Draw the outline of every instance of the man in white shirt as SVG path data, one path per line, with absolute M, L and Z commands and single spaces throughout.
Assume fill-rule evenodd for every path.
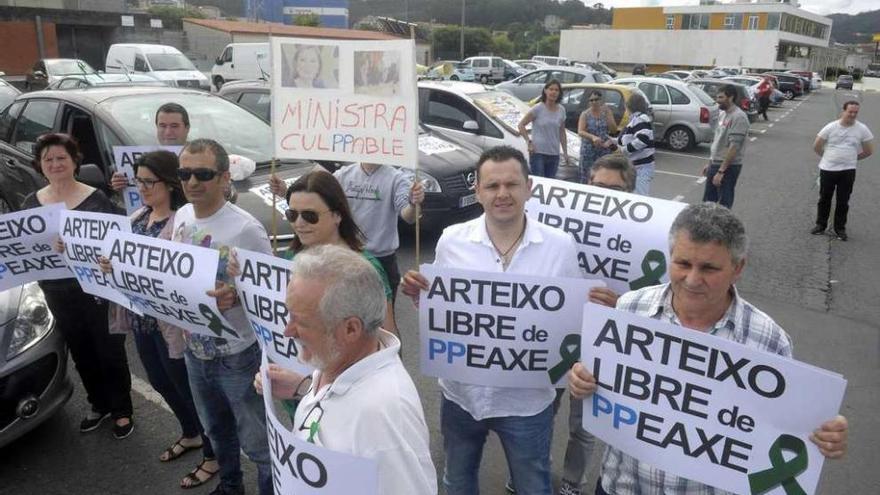
M 310 378 L 271 366 L 267 373 L 273 383 L 273 396 L 280 399 L 298 399 L 293 417 L 294 435 L 331 450 L 376 460 L 378 465 L 379 493 L 383 495 L 431 495 L 437 493 L 436 473 L 430 455 L 428 430 L 418 392 L 399 357 L 400 340 L 380 327 L 385 317 L 386 300 L 384 287 L 377 272 L 360 254 L 338 246 L 324 245 L 310 248 L 298 254 L 293 263 L 286 301 L 292 315 L 284 334 L 295 339 L 300 349 L 299 360 L 317 369 Z M 260 393 L 262 377 L 258 373 L 255 385 Z
M 860 104 L 856 101 L 846 101 L 840 118 L 826 125 L 818 134 L 814 143 L 814 150 L 821 158 L 819 163 L 820 173 L 820 196 L 817 207 L 816 224 L 810 234 L 821 235 L 826 231 L 830 212 L 832 198 L 836 192 L 836 200 L 834 222 L 834 230 L 838 240 L 845 241 L 849 238 L 845 230 L 849 205 L 849 199 L 852 192 L 856 173 L 857 161 L 871 156 L 873 152 L 873 135 L 865 125 L 857 120 Z
M 437 242 L 435 264 L 439 266 L 554 277 L 581 278 L 583 274 L 578 264 L 576 244 L 567 233 L 526 218 L 524 208 L 531 192 L 528 166 L 522 153 L 510 146 L 500 146 L 483 152 L 477 165 L 476 193 L 485 213 L 477 219 L 448 227 Z M 440 385 L 442 391 L 441 424 L 446 458 L 443 485 L 449 495 L 471 495 L 479 492 L 478 471 L 484 443 L 490 430 L 497 434 L 505 451 L 514 487 L 518 493 L 533 495 L 550 495 L 552 490 L 550 472 L 550 447 L 552 435 L 554 388 L 513 388 L 472 385 L 441 378 Z M 404 293 L 416 299 L 420 291 L 428 288 L 426 278 L 415 271 L 408 271 L 401 285 Z

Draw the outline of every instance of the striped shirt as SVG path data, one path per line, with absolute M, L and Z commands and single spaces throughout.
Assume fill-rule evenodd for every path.
M 638 112 L 631 115 L 629 122 L 620 134 L 618 138 L 618 145 L 628 157 L 634 166 L 636 166 L 654 163 L 654 139 L 652 122 L 650 116 L 644 113 Z
M 602 487 L 607 493 L 616 495 L 727 495 L 729 492 L 673 475 L 641 462 L 609 446 L 603 456 L 601 476 Z M 740 297 L 735 287 L 732 286 L 733 300 L 727 311 L 707 333 L 724 339 L 731 340 L 747 346 L 786 357 L 792 357 L 792 345 L 788 334 L 770 317 Z M 627 293 L 620 297 L 617 304 L 617 309 L 680 325 L 681 324 L 672 307 L 672 292 L 668 283 Z

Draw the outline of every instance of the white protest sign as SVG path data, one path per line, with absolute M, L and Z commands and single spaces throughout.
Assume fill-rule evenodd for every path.
M 69 278 L 72 274 L 60 253 L 55 251 L 55 243 L 59 234 L 59 213 L 66 208 L 62 202 L 51 205 L 0 215 L 0 291 L 25 284 L 33 281 Z
M 272 384 L 266 373 L 268 361 L 264 351 L 261 368 L 266 419 L 267 433 L 269 443 L 275 493 L 304 495 L 319 494 L 335 495 L 344 494 L 374 495 L 378 493 L 378 466 L 375 460 L 329 450 L 299 437 L 288 430 L 277 418 L 272 395 Z M 320 428 L 320 417 L 316 413 L 315 428 Z M 303 433 L 308 435 L 313 428 L 307 428 Z
M 348 162 L 362 161 L 414 168 L 418 159 L 417 148 L 418 116 L 414 40 L 351 41 L 273 37 L 271 42 L 272 78 L 271 102 L 275 155 L 280 158 L 335 160 Z
M 429 289 L 420 293 L 419 312 L 421 370 L 423 374 L 472 384 L 522 388 L 541 388 L 566 385 L 568 371 L 578 358 L 579 335 L 578 331 L 583 307 L 591 287 L 603 286 L 599 280 L 555 278 L 443 268 L 423 264 L 419 271 L 428 279 Z
M 149 146 L 113 146 L 114 163 L 117 171 L 124 174 L 129 184 L 124 190 L 122 194 L 127 213 L 130 214 L 144 205 L 139 191 L 134 182 L 135 177 L 134 164 L 143 154 L 153 151 L 160 150 L 165 150 L 179 154 L 183 146 L 173 146 L 151 145 Z
M 584 306 L 582 363 L 596 378 L 599 387 L 590 400 L 584 400 L 584 427 L 608 444 L 648 464 L 670 473 L 739 494 L 815 493 L 824 458 L 808 437 L 818 426 L 837 415 L 847 383 L 841 376 L 794 360 L 701 332 L 653 319 L 592 304 Z M 783 484 L 803 491 L 783 491 Z
M 117 289 L 130 299 L 144 313 L 193 333 L 227 339 L 242 339 L 238 331 L 221 315 L 214 298 L 207 295 L 206 291 L 214 289 L 220 252 L 213 249 L 117 231 L 109 231 L 105 239 L 105 251 L 113 266 L 112 278 Z
M 63 210 L 60 215 L 61 237 L 65 244 L 64 259 L 85 292 L 116 303 L 140 315 L 140 310 L 124 295 L 117 290 L 111 276 L 102 272 L 97 259 L 102 255 L 105 236 L 112 230 L 128 233 L 132 232 L 128 217 L 119 215 L 71 210 Z
M 558 228 L 571 234 L 577 243 L 579 264 L 591 277 L 600 278 L 615 292 L 622 293 L 668 281 L 669 248 L 668 235 L 672 223 L 686 204 L 569 182 L 533 176 L 532 198 L 525 204 L 528 215 L 549 226 Z
M 447 152 L 456 151 L 460 149 L 459 147 L 445 140 L 440 139 L 432 135 L 429 134 L 425 135 L 420 135 L 418 138 L 418 148 L 421 153 L 428 155 L 439 154 Z
M 290 274 L 291 261 L 257 252 L 236 248 L 234 252 L 242 273 L 235 279 L 236 289 L 248 320 L 263 350 L 274 363 L 301 374 L 311 373 L 312 369 L 298 361 L 299 350 L 293 339 L 283 335 L 289 319 L 289 313 L 286 303 L 286 295 Z

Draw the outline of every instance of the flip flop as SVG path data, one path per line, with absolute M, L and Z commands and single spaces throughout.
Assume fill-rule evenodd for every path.
M 180 483 L 180 487 L 183 489 L 189 489 L 198 487 L 206 483 L 214 477 L 219 471 L 219 467 L 213 471 L 206 470 L 203 466 L 206 462 L 213 461 L 216 459 L 203 459 L 194 470 L 184 476 Z M 199 479 L 198 474 L 200 471 L 209 475 L 204 479 Z
M 178 458 L 185 454 L 186 452 L 202 448 L 202 444 L 189 446 L 182 444 L 183 437 L 181 437 L 171 446 L 166 449 L 159 457 L 160 462 L 169 462 Z

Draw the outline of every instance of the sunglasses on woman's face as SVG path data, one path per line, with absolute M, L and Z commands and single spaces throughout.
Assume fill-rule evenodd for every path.
M 310 224 L 317 224 L 320 219 L 320 214 L 325 212 L 320 212 L 312 210 L 304 210 L 300 211 L 292 209 L 287 209 L 285 212 L 285 216 L 289 223 L 294 223 L 301 216 L 304 221 Z
M 205 182 L 214 179 L 219 174 L 218 170 L 206 168 L 178 168 L 177 173 L 179 179 L 183 182 L 188 182 L 193 175 L 199 182 Z

